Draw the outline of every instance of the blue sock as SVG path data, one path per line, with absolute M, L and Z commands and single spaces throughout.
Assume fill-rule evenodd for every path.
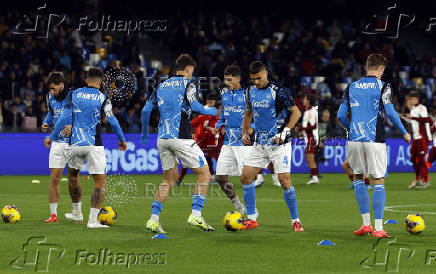
M 288 189 L 284 190 L 284 198 L 290 211 L 290 215 L 292 219 L 296 219 L 299 218 L 297 202 L 296 194 L 295 191 L 294 186 L 292 186 Z
M 192 210 L 197 210 L 201 212 L 204 206 L 205 198 L 206 197 L 200 194 L 193 194 L 192 203 Z
M 163 208 L 163 204 L 160 202 L 156 200 L 154 202 L 153 200 L 152 207 L 152 214 L 158 215 L 159 216 Z
M 255 183 L 253 182 L 250 184 L 243 184 L 244 200 L 246 207 L 247 211 L 247 215 L 251 215 L 255 214 L 256 202 L 256 196 Z
M 383 219 L 384 215 L 384 209 L 386 197 L 385 192 L 385 188 L 384 184 L 375 184 L 374 187 L 373 199 L 373 203 L 374 219 Z
M 361 214 L 370 213 L 369 202 L 369 197 L 365 184 L 366 183 L 362 180 L 357 180 L 353 182 L 354 190 L 357 202 L 358 202 L 359 208 Z

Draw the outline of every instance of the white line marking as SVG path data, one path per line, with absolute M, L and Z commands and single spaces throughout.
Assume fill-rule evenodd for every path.
M 412 210 L 403 210 L 393 209 L 396 208 L 414 207 L 429 206 L 436 206 L 435 202 L 431 204 L 420 204 L 406 205 L 388 206 L 385 207 L 385 211 L 396 212 L 401 212 L 410 213 L 414 211 Z M 424 214 L 436 215 L 436 212 L 425 212 L 419 211 L 419 213 Z

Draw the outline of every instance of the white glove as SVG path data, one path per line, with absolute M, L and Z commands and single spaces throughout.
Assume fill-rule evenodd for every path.
M 291 131 L 291 129 L 287 127 L 285 127 L 282 132 L 275 135 L 275 137 L 281 138 L 279 139 L 283 142 L 288 135 Z

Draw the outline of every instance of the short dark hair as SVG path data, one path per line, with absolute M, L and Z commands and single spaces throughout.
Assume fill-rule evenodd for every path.
M 256 74 L 264 70 L 266 70 L 266 66 L 260 61 L 255 61 L 250 64 L 249 71 L 250 74 Z
M 369 68 L 374 68 L 380 66 L 386 66 L 388 62 L 386 58 L 381 54 L 375 53 L 368 55 L 366 62 L 366 67 Z
M 238 66 L 234 65 L 230 65 L 226 67 L 224 71 L 224 75 L 230 75 L 234 77 L 241 76 L 241 70 Z
M 420 97 L 420 93 L 416 91 L 411 91 L 408 95 L 408 97 L 414 97 L 419 99 Z
M 56 71 L 52 71 L 54 72 L 50 72 L 46 80 L 46 84 L 49 85 L 53 83 L 54 84 L 58 85 L 62 82 L 63 83 L 65 83 L 65 78 L 62 73 L 63 72 Z
M 89 79 L 103 79 L 103 72 L 100 68 L 96 67 L 89 67 L 86 78 Z
M 182 54 L 176 59 L 175 64 L 175 69 L 176 71 L 180 71 L 185 70 L 186 67 L 191 66 L 196 66 L 196 63 L 194 59 L 188 54 Z
M 306 97 L 308 99 L 311 106 L 315 106 L 316 104 L 315 96 L 312 94 L 305 94 L 303 98 Z

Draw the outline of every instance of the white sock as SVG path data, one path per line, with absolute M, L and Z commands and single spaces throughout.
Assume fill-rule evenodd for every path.
M 247 219 L 251 220 L 256 221 L 256 214 L 249 214 L 248 216 L 247 214 Z
M 257 180 L 263 180 L 263 175 L 261 174 L 259 174 L 256 176 Z
M 57 215 L 57 203 L 50 203 L 50 210 L 51 214 L 53 214 Z
M 292 225 L 294 222 L 298 222 L 297 221 L 301 223 L 299 218 L 295 218 L 297 219 L 291 219 Z
M 363 222 L 364 227 L 365 226 L 367 226 L 371 225 L 370 213 L 363 213 L 365 214 L 361 214 Z
M 159 215 L 155 214 L 152 214 L 150 218 L 153 222 L 159 222 Z
M 380 231 L 383 230 L 383 219 L 375 219 L 375 229 L 376 231 Z
M 312 176 L 312 178 L 313 180 L 318 181 L 319 180 L 317 175 L 316 175 Z
M 81 211 L 81 207 L 82 201 L 77 202 L 79 203 L 72 203 L 73 207 L 73 213 L 77 214 L 81 214 L 82 213 Z
M 201 217 L 201 211 L 199 210 L 194 210 L 193 208 L 192 213 L 193 216 L 199 218 L 197 217 Z
M 88 222 L 96 223 L 97 221 L 98 214 L 100 210 L 101 209 L 95 208 L 90 208 L 90 211 L 89 218 Z

